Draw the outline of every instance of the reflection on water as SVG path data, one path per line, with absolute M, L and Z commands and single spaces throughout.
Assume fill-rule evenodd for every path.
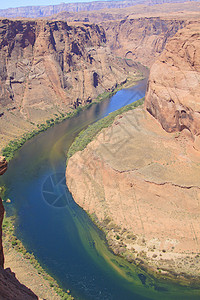
M 120 91 L 110 99 L 92 106 L 87 110 L 82 112 L 77 116 L 60 124 L 37 136 L 25 144 L 11 163 L 7 172 L 1 179 L 0 184 L 5 184 L 7 188 L 7 196 L 12 200 L 12 204 L 6 207 L 8 213 L 17 215 L 17 236 L 22 239 L 26 247 L 34 253 L 41 263 L 59 282 L 65 290 L 69 288 L 77 299 L 88 300 L 98 300 L 167 299 L 199 299 L 198 291 L 194 291 L 163 282 L 156 281 L 146 274 L 121 258 L 115 256 L 109 251 L 102 233 L 95 227 L 86 214 L 74 201 L 65 184 L 65 163 L 67 150 L 78 133 L 90 124 L 115 110 L 144 96 L 146 87 L 146 81 L 142 81 L 137 86 Z

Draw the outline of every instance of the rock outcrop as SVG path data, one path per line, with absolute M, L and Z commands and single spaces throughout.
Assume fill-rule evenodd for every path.
M 120 84 L 126 81 L 128 77 L 136 75 L 135 69 L 128 67 L 126 63 L 112 55 L 106 44 L 106 39 L 104 29 L 100 26 L 93 24 L 78 24 L 74 25 L 61 21 L 45 21 L 41 20 L 33 21 L 12 21 L 5 19 L 0 21 L 0 134 L 0 138 L 5 139 L 5 137 L 11 139 L 21 134 L 21 130 L 29 130 L 34 128 L 38 124 L 63 113 L 79 105 L 83 105 L 90 102 L 100 94 L 106 91 L 110 91 Z
M 158 17 L 174 19 L 174 20 L 179 19 L 183 19 L 187 20 L 191 19 L 199 19 L 200 3 L 196 2 L 190 1 L 192 2 L 179 3 L 175 2 L 171 3 L 165 3 L 153 5 L 142 4 L 124 8 L 118 8 L 112 9 L 113 8 L 90 11 L 86 11 L 72 12 L 64 11 L 54 15 L 48 17 L 48 19 L 57 20 L 71 21 L 91 22 L 97 24 L 101 24 L 106 21 L 117 20 L 135 19 L 149 17 L 147 18 L 154 17 Z
M 200 234 L 199 215 L 200 167 L 199 168 L 200 157 L 196 155 L 187 136 L 167 133 L 149 113 L 142 109 L 136 109 L 118 117 L 109 129 L 105 129 L 81 152 L 77 152 L 68 162 L 66 174 L 67 184 L 76 202 L 85 210 L 94 217 L 106 231 L 109 244 L 116 254 L 120 254 L 132 261 L 140 262 L 140 259 L 155 270 L 161 269 L 166 272 L 177 274 L 183 273 L 198 277 L 200 264 L 198 258 L 200 251 L 199 244 Z
M 125 57 L 134 61 L 138 61 L 145 65 L 149 67 L 153 64 L 156 59 L 163 51 L 168 40 L 175 35 L 178 30 L 186 26 L 187 20 L 171 19 L 156 17 L 147 17 L 149 18 L 126 19 L 119 21 L 104 22 L 102 24 L 105 30 L 108 43 L 115 54 L 119 56 Z
M 192 23 L 178 32 L 168 43 L 165 50 L 152 67 L 151 69 L 145 103 L 146 108 L 160 123 L 164 129 L 168 132 L 180 131 L 185 130 L 189 131 L 195 140 L 198 140 L 198 136 L 200 135 L 200 22 Z
M 15 276 L 15 275 L 8 267 L 5 271 L 4 269 L 0 267 L 0 299 L 5 300 L 9 300 L 13 299 L 18 300 L 28 300 L 39 299 L 32 291 L 25 286 L 20 283 Z
M 31 21 L 16 21 L 2 20 L 0 23 L 0 47 L 1 59 L 0 82 L 1 88 L 0 103 L 1 107 L 8 107 L 12 110 L 19 109 L 22 114 L 28 118 L 34 119 L 33 115 L 38 114 L 38 110 L 49 111 L 53 108 L 56 113 L 56 107 L 68 106 L 78 99 L 82 103 L 86 102 L 89 97 L 93 98 L 102 92 L 109 89 L 126 79 L 127 73 L 124 71 L 123 66 L 119 66 L 111 54 L 106 46 L 106 38 L 103 28 L 93 24 L 89 24 L 69 25 L 65 22 Z
M 0 157 L 0 177 L 2 175 L 6 172 L 7 168 L 7 162 L 5 158 L 1 156 Z
M 116 254 L 120 254 L 129 260 L 141 264 L 143 268 L 150 266 L 152 270 L 156 271 L 165 276 L 172 274 L 184 282 L 184 277 L 195 281 L 199 276 L 200 264 L 199 260 L 200 250 L 199 246 L 200 234 L 200 210 L 199 206 L 200 192 L 200 156 L 197 147 L 197 138 L 199 134 L 199 109 L 200 49 L 199 44 L 200 29 L 198 21 L 182 29 L 169 41 L 164 52 L 153 66 L 151 70 L 145 103 L 145 108 L 139 108 L 117 117 L 111 127 L 103 130 L 84 150 L 71 157 L 68 163 L 66 177 L 68 186 L 76 202 L 97 220 L 106 231 L 109 244 Z

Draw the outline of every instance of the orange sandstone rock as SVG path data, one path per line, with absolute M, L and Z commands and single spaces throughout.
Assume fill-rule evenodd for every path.
M 165 50 L 154 64 L 151 69 L 145 101 L 145 107 L 160 123 L 167 132 L 182 131 L 184 128 L 190 131 L 194 139 L 197 139 L 200 133 L 200 22 L 195 22 L 180 30 L 168 43 Z M 197 140 L 196 142 L 198 148 L 199 148 Z

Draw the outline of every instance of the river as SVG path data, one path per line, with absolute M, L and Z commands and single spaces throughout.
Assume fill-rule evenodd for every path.
M 82 300 L 128 300 L 159 299 L 199 299 L 199 292 L 194 290 L 151 278 L 148 274 L 122 259 L 112 254 L 107 247 L 104 235 L 91 221 L 87 215 L 74 201 L 65 184 L 66 153 L 74 139 L 80 131 L 92 123 L 125 105 L 144 97 L 146 88 L 146 80 L 143 80 L 133 87 L 119 91 L 116 95 L 98 104 L 94 104 L 88 109 L 81 112 L 76 116 L 57 125 L 40 134 L 29 141 L 19 150 L 16 156 L 10 163 L 7 173 L 1 178 L 0 185 L 5 184 L 7 191 L 7 198 L 11 199 L 11 203 L 5 203 L 7 214 L 16 216 L 16 236 L 22 240 L 26 248 L 34 254 L 41 264 L 58 282 L 65 290 L 70 289 L 74 298 Z

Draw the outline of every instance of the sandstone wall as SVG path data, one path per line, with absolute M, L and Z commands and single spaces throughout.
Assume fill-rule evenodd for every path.
M 65 113 L 81 104 L 89 103 L 99 95 L 104 92 L 113 90 L 117 85 L 126 81 L 128 77 L 137 76 L 137 72 L 133 68 L 129 68 L 125 62 L 113 56 L 109 48 L 106 44 L 106 39 L 104 29 L 100 26 L 93 24 L 71 24 L 61 21 L 45 21 L 41 20 L 33 21 L 13 21 L 5 19 L 0 21 L 0 134 L 1 148 L 8 143 L 8 141 L 20 136 L 26 131 L 33 130 L 38 123 L 42 123 L 51 118 L 55 118 L 55 114 Z
M 185 129 L 189 131 L 195 140 L 199 140 L 197 138 L 200 134 L 200 22 L 195 22 L 180 30 L 168 43 L 165 50 L 152 67 L 150 73 L 145 102 L 145 107 L 161 124 L 164 129 L 168 132 L 181 131 Z
M 119 21 L 114 21 L 102 23 L 105 30 L 107 39 L 110 46 L 113 52 L 117 55 L 124 57 L 127 55 L 127 59 L 131 59 L 135 61 L 138 61 L 147 66 L 150 67 L 156 59 L 162 52 L 167 42 L 170 37 L 174 36 L 177 31 L 186 25 L 186 20 L 173 19 L 173 20 L 158 17 L 154 18 L 149 18 L 126 19 Z
M 159 17 L 164 18 L 177 19 L 181 20 L 182 19 L 186 20 L 193 19 L 199 19 L 200 4 L 199 2 L 191 1 L 192 2 L 179 3 L 175 2 L 171 3 L 165 3 L 153 5 L 149 5 L 145 4 L 135 5 L 131 7 L 119 8 L 111 9 L 113 8 L 90 11 L 73 12 L 63 11 L 59 13 L 48 17 L 48 19 L 54 20 L 73 21 L 91 22 L 97 24 L 99 24 L 105 21 L 118 20 L 124 20 L 129 19 L 129 20 L 142 18 L 149 17 Z
M 116 254 L 122 254 L 126 259 L 137 262 L 142 259 L 142 266 L 148 265 L 165 276 L 169 273 L 187 275 L 191 276 L 191 280 L 199 278 L 199 252 L 200 224 L 199 220 L 200 212 L 199 206 L 200 172 L 200 157 L 198 152 L 200 127 L 199 107 L 200 101 L 200 22 L 195 22 L 180 30 L 175 36 L 170 39 L 164 51 L 151 68 L 145 103 L 145 106 L 118 116 L 110 127 L 103 130 L 83 151 L 79 151 L 69 159 L 66 175 L 67 184 L 76 202 L 84 209 L 95 217 L 102 227 L 106 229 L 108 242 Z
M 83 103 L 90 99 L 120 83 L 126 79 L 127 74 L 123 67 L 117 63 L 105 44 L 106 42 L 105 33 L 103 29 L 97 25 L 81 24 L 73 26 L 69 26 L 66 22 L 26 21 L 17 21 L 1 20 L 0 25 L 0 98 L 1 116 L 4 112 L 2 107 L 6 107 L 13 111 L 17 109 L 27 118 L 37 119 L 41 112 L 54 110 L 55 113 L 58 108 L 66 108 L 67 105 L 72 104 L 76 101 Z

